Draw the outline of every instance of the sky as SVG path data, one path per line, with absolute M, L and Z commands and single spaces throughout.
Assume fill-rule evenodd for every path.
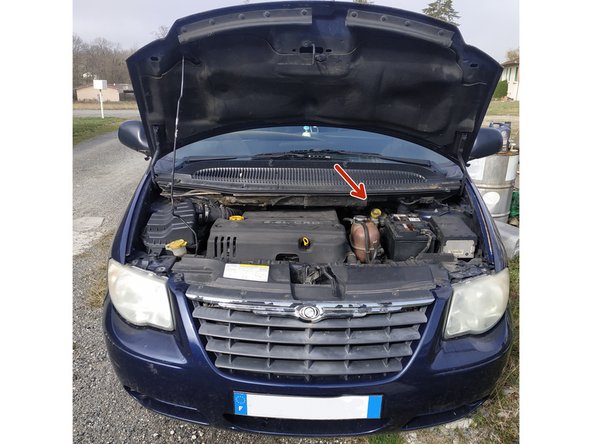
M 201 0 L 197 1 L 177 0 L 100 0 L 73 0 L 73 31 L 87 42 L 101 36 L 126 48 L 139 48 L 155 39 L 154 33 L 161 25 L 170 26 L 176 19 L 202 11 L 245 3 L 241 0 Z M 481 49 L 500 62 L 504 61 L 507 50 L 519 47 L 519 0 L 499 0 L 493 1 L 471 0 L 454 0 L 453 4 L 459 15 L 460 30 L 466 42 Z M 375 0 L 375 4 L 384 5 L 417 12 L 426 7 L 431 0 Z M 252 0 L 249 3 L 261 3 L 260 1 Z

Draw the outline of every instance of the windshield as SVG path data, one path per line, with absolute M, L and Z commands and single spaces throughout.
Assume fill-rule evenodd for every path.
M 282 127 L 263 128 L 229 133 L 202 140 L 177 149 L 176 158 L 178 166 L 188 159 L 203 158 L 203 159 L 224 157 L 245 158 L 272 153 L 287 153 L 308 150 L 337 150 L 352 154 L 352 158 L 359 160 L 355 154 L 368 153 L 408 160 L 417 160 L 428 161 L 441 169 L 456 168 L 455 164 L 443 156 L 422 146 L 398 138 L 370 132 L 352 129 L 316 126 L 288 126 Z M 160 159 L 159 163 L 170 164 L 172 153 Z M 382 162 L 387 161 L 376 158 L 366 158 L 360 160 L 370 162 Z

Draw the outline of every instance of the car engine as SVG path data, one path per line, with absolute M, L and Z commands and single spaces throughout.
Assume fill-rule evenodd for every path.
M 213 200 L 184 198 L 178 199 L 172 211 L 170 201 L 161 198 L 153 204 L 141 237 L 144 249 L 144 261 L 159 262 L 160 258 L 166 262 L 183 261 L 185 257 L 198 257 L 229 263 L 273 264 L 282 263 L 315 265 L 322 264 L 351 264 L 368 265 L 417 261 L 449 262 L 457 264 L 476 263 L 479 256 L 479 239 L 473 228 L 473 222 L 468 206 L 441 203 L 433 199 L 423 199 L 411 204 L 402 200 L 395 204 L 366 211 L 349 208 L 287 209 L 227 206 Z M 184 252 L 180 254 L 171 245 L 176 242 L 184 244 Z
M 329 263 L 344 262 L 350 250 L 348 245 L 344 226 L 340 223 L 335 210 L 318 211 L 248 211 L 239 216 L 216 220 L 211 227 L 207 248 L 207 257 L 236 261 L 265 261 L 269 260 L 314 263 Z

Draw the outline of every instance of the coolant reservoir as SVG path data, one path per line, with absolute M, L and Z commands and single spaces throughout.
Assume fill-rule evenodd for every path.
M 364 216 L 355 216 L 353 220 L 350 235 L 350 241 L 356 257 L 363 263 L 369 263 L 376 257 L 380 243 L 380 233 L 375 223 Z
M 179 257 L 180 257 L 184 256 L 187 252 L 186 245 L 187 247 L 187 241 L 186 241 L 182 239 L 179 239 L 166 244 L 165 249 L 172 252 L 174 256 Z

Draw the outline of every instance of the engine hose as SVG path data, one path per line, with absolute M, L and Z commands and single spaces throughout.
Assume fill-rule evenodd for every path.
M 214 205 L 203 203 L 195 203 L 195 209 L 198 219 L 198 223 L 203 224 L 211 223 L 220 218 L 226 219 L 233 215 L 238 215 L 242 213 L 241 211 L 229 208 L 222 205 Z
M 430 247 L 432 243 L 433 239 L 433 237 L 432 233 L 428 230 L 423 229 L 419 231 L 428 237 L 428 240 L 425 247 L 422 250 L 417 256 L 418 256 L 425 253 Z
M 362 223 L 363 231 L 364 229 L 365 245 L 365 251 L 366 263 L 370 263 L 371 262 L 370 257 L 370 237 L 368 229 L 366 223 Z

